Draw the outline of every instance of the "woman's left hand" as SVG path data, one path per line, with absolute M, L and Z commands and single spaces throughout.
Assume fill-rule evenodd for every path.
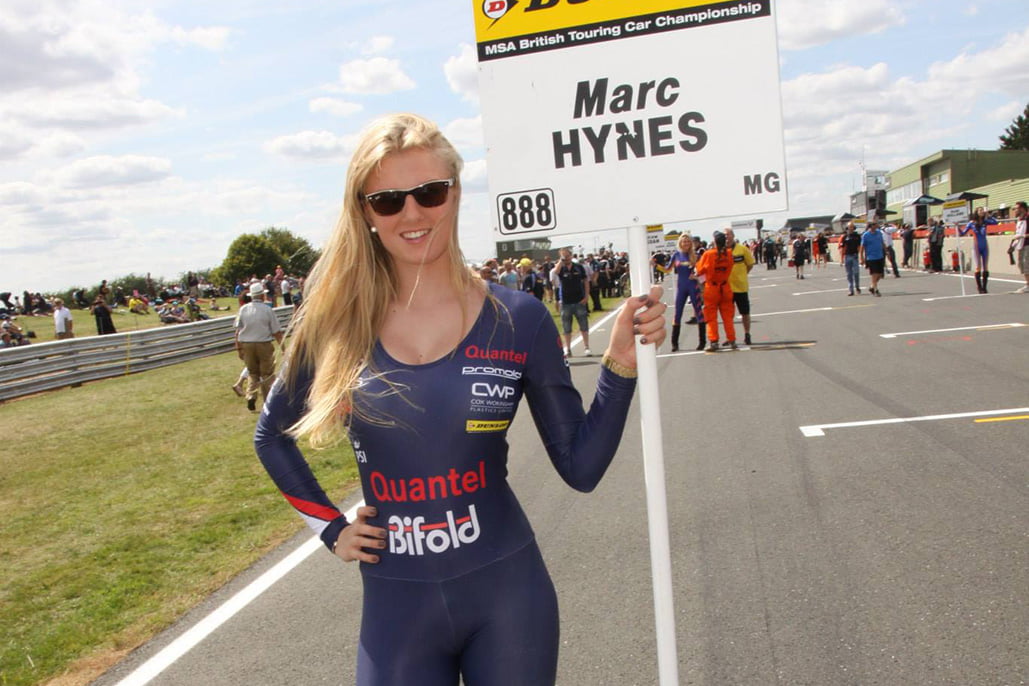
M 651 286 L 649 294 L 627 298 L 615 319 L 609 346 L 606 352 L 617 364 L 633 369 L 637 368 L 635 339 L 639 335 L 642 343 L 660 346 L 666 335 L 664 314 L 667 306 L 660 300 L 664 290 L 659 286 Z

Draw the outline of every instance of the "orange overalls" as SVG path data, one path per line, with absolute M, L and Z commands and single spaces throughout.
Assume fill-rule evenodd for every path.
M 706 321 L 708 339 L 716 343 L 719 339 L 717 313 L 721 314 L 722 321 L 728 341 L 735 341 L 736 337 L 733 321 L 734 313 L 734 305 L 733 294 L 728 281 L 733 265 L 732 250 L 726 249 L 720 256 L 716 248 L 708 248 L 702 255 L 695 269 L 696 273 L 706 278 L 703 294 L 704 306 L 704 316 Z

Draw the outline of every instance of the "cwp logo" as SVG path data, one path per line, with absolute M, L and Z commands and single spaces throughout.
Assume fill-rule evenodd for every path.
M 499 384 L 491 384 L 480 382 L 472 384 L 471 390 L 473 395 L 481 397 L 506 398 L 510 398 L 515 395 L 516 389 L 510 386 Z

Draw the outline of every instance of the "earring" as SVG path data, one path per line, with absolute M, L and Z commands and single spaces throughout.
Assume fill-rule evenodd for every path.
M 378 230 L 375 226 L 371 226 L 369 230 L 373 233 L 377 233 L 378 231 Z

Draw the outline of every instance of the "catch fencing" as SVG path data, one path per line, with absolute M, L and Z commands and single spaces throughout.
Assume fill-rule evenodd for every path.
M 108 378 L 136 373 L 234 350 L 234 316 L 189 323 L 168 325 L 157 328 L 56 341 L 0 349 L 0 402 L 36 393 Z M 293 307 L 274 308 L 279 321 L 285 328 L 292 316 Z

